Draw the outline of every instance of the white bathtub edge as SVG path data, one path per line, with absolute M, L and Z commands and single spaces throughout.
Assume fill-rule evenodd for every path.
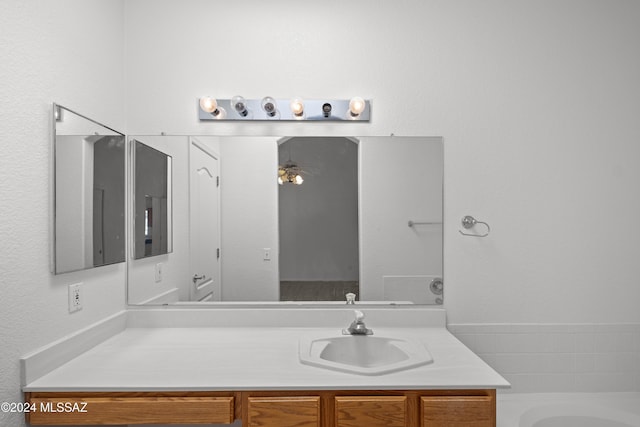
M 497 427 L 524 427 L 531 424 L 533 419 L 543 417 L 545 413 L 549 416 L 553 416 L 558 413 L 558 408 L 563 405 L 569 409 L 587 406 L 592 408 L 596 405 L 610 409 L 612 415 L 622 411 L 640 419 L 640 392 L 607 392 L 605 393 L 498 393 L 497 402 Z M 611 417 L 615 419 L 617 415 Z

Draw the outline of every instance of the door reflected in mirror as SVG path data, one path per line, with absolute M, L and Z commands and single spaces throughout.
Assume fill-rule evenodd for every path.
M 134 219 L 135 231 L 134 258 L 138 259 L 170 253 L 172 249 L 171 196 L 171 183 L 172 157 L 139 141 L 134 140 L 134 205 L 135 215 Z
M 189 267 L 192 274 L 188 295 L 190 301 L 222 301 L 222 294 L 220 271 L 220 196 L 219 185 L 220 181 L 219 166 L 220 157 L 216 150 L 204 144 L 199 143 L 197 139 L 191 138 L 189 146 L 189 227 L 190 231 L 189 236 Z
M 53 272 L 57 274 L 86 269 L 125 261 L 125 135 L 64 107 L 54 104 L 55 137 L 54 142 L 54 228 Z

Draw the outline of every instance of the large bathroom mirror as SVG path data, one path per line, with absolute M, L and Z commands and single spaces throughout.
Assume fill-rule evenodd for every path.
M 308 304 L 344 304 L 348 293 L 354 293 L 358 304 L 442 304 L 443 141 L 440 137 L 271 137 L 156 136 L 135 137 L 173 157 L 174 214 L 173 227 L 174 232 L 173 253 L 151 260 L 135 260 L 129 263 L 128 304 Z
M 133 146 L 133 159 L 134 171 L 133 175 L 134 185 L 134 258 L 137 259 L 166 254 L 172 252 L 172 224 L 171 220 L 172 194 L 172 157 L 135 139 L 131 142 Z
M 53 109 L 54 136 L 53 153 L 53 231 L 52 270 L 57 274 L 92 268 L 125 261 L 125 136 L 121 133 L 62 106 L 54 104 Z

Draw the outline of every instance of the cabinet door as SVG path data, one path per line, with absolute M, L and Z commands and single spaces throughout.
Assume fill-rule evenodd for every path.
M 340 396 L 335 398 L 335 427 L 405 427 L 407 423 L 407 398 L 403 396 Z
M 320 427 L 320 396 L 305 396 L 303 397 L 248 397 L 247 403 L 248 404 L 246 426 L 251 427 Z
M 495 402 L 492 396 L 426 396 L 421 398 L 422 418 L 422 427 L 495 427 L 496 423 L 495 416 Z
M 55 396 L 49 397 L 31 397 L 27 401 L 35 406 L 38 410 L 28 414 L 27 422 L 32 425 L 122 425 L 145 424 L 218 423 L 231 424 L 234 419 L 234 397 L 178 396 L 109 396 L 101 397 L 96 395 L 79 397 L 73 396 Z

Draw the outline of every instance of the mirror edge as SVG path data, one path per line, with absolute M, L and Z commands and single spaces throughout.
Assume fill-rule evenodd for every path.
M 49 244 L 49 249 L 50 273 L 57 276 L 56 267 L 56 260 L 55 241 L 56 237 L 55 228 L 56 221 L 55 202 L 55 178 L 56 166 L 55 162 L 56 154 L 56 124 L 58 113 L 63 107 L 55 102 L 53 102 L 50 117 L 51 122 L 49 127 L 50 135 L 49 139 L 50 143 L 49 170 Z

